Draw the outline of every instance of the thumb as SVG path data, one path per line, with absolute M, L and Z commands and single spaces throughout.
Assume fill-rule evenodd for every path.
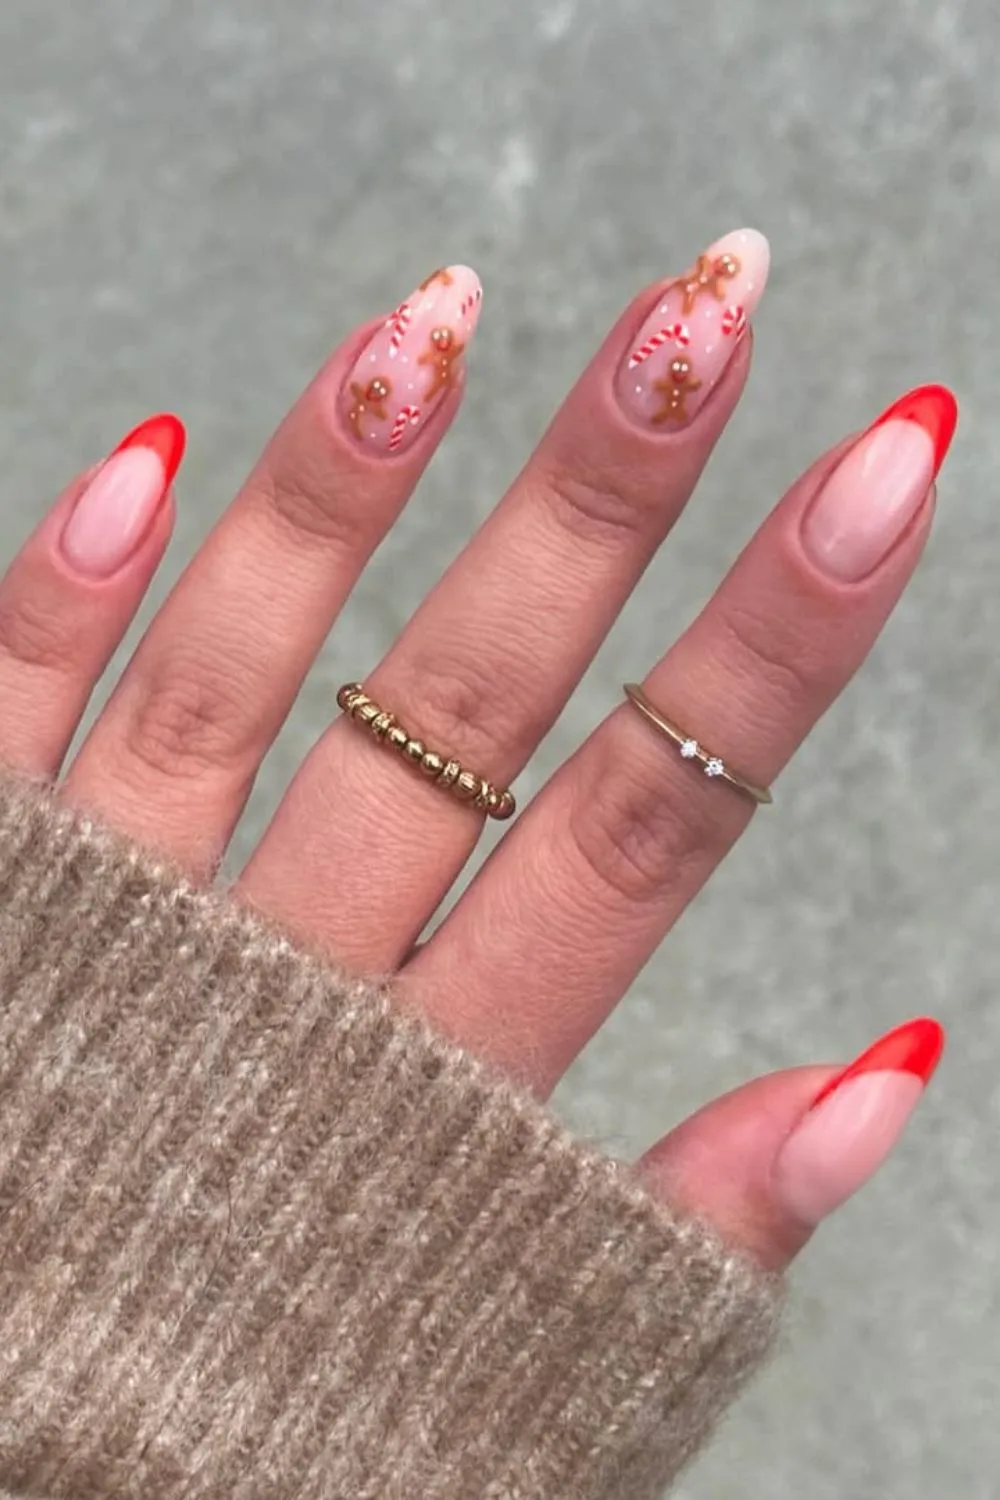
M 638 1162 L 637 1173 L 650 1192 L 713 1224 L 726 1239 L 745 1248 L 769 1269 L 782 1269 L 805 1244 L 816 1226 L 868 1180 L 892 1151 L 940 1059 L 945 1035 L 938 1021 L 922 1018 L 905 1023 L 876 1042 L 847 1068 L 807 1067 L 765 1076 L 707 1105 L 658 1142 Z

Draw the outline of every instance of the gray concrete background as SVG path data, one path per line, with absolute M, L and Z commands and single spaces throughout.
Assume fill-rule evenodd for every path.
M 305 748 L 327 720 L 335 684 L 367 667 L 499 493 L 620 306 L 644 281 L 681 267 L 713 236 L 748 221 L 770 234 L 776 259 L 751 387 L 696 499 L 522 786 L 536 786 L 695 611 L 774 498 L 813 455 L 923 378 L 952 382 L 964 404 L 960 439 L 942 481 L 939 525 L 923 569 L 866 668 L 781 781 L 778 808 L 760 819 L 567 1080 L 556 1101 L 573 1123 L 630 1153 L 698 1103 L 764 1068 L 851 1053 L 898 1019 L 928 1009 L 951 1023 L 951 1054 L 902 1150 L 876 1183 L 825 1229 L 796 1270 L 790 1345 L 681 1489 L 686 1500 L 987 1499 L 1000 1490 L 1000 1427 L 994 1415 L 1000 1371 L 1000 936 L 994 916 L 1000 894 L 1000 653 L 997 383 L 1000 141 L 996 81 L 999 22 L 991 0 L 843 0 L 824 8 L 787 0 L 382 1 L 335 0 L 0 0 L 0 461 L 4 550 L 11 551 L 64 480 L 150 410 L 175 405 L 192 427 L 178 535 L 156 598 L 212 522 L 273 425 L 336 340 L 360 317 L 388 307 L 435 263 L 464 258 L 481 270 L 488 296 L 466 407 L 420 494 L 377 559 L 268 764 L 238 846 L 245 851 Z

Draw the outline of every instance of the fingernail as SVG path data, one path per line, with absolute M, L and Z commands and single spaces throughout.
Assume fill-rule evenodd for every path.
M 120 568 L 140 545 L 180 466 L 187 438 L 182 422 L 172 414 L 160 414 L 138 425 L 111 453 L 80 496 L 63 531 L 60 544 L 65 558 L 74 569 L 91 577 L 108 577 Z
M 940 1060 L 946 1038 L 942 1026 L 934 1019 L 922 1018 L 908 1022 L 887 1034 L 823 1087 L 781 1151 L 776 1166 L 776 1188 L 786 1208 L 801 1222 L 815 1226 L 862 1186 L 890 1154 Z
M 951 443 L 957 420 L 957 403 L 952 393 L 941 385 L 929 385 L 910 392 L 888 409 L 848 452 L 825 482 L 803 519 L 802 538 L 805 549 L 817 566 L 839 581 L 856 582 L 869 575 L 890 552 L 924 502 Z
M 686 274 L 672 281 L 638 333 L 616 375 L 616 392 L 626 414 L 645 426 L 669 432 L 687 425 L 698 413 L 723 374 L 765 289 L 771 253 L 766 238 L 756 230 L 744 229 L 730 233 L 709 247 Z
M 352 370 L 341 397 L 342 415 L 351 433 L 371 451 L 393 455 L 404 452 L 430 420 L 457 379 L 461 363 L 477 326 L 482 296 L 481 282 L 472 270 L 462 265 L 435 270 L 392 314 L 374 336 Z

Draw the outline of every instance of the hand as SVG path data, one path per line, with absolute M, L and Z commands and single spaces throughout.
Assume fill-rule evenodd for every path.
M 234 893 L 306 943 L 359 970 L 396 971 L 399 1003 L 421 1010 L 436 1028 L 546 1097 L 749 820 L 754 801 L 663 738 L 629 703 L 619 705 L 524 812 L 430 941 L 415 945 L 471 853 L 484 819 L 345 716 L 337 717 L 299 770 Z M 212 878 L 264 757 L 326 635 L 369 557 L 399 513 L 458 406 L 481 293 L 470 270 L 438 271 L 392 315 L 353 333 L 304 394 L 157 616 L 60 786 L 60 798 L 168 855 L 197 880 Z M 510 491 L 365 682 L 365 691 L 425 743 L 505 788 L 552 724 L 690 493 L 743 388 L 752 355 L 748 325 L 768 272 L 766 242 L 747 230 L 714 244 L 687 275 L 641 294 L 611 333 Z M 931 525 L 935 477 L 955 427 L 954 398 L 930 386 L 897 403 L 871 430 L 823 455 L 780 502 L 696 622 L 650 669 L 643 686 L 651 701 L 750 782 L 766 787 L 859 666 L 910 576 Z M 168 543 L 184 432 L 174 417 L 144 423 L 102 464 L 75 480 L 17 558 L 0 587 L 0 758 L 18 773 L 56 779 L 90 694 L 135 611 Z M 709 1106 L 655 1146 L 637 1167 L 649 1188 L 698 1213 L 770 1267 L 785 1265 L 822 1217 L 863 1182 L 892 1146 L 940 1053 L 941 1028 L 921 1020 L 896 1033 L 843 1079 L 826 1066 L 771 1075 Z

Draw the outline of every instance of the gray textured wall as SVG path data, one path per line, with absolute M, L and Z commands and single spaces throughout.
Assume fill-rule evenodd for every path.
M 951 381 L 964 404 L 960 440 L 943 478 L 938 532 L 912 589 L 866 669 L 782 779 L 778 809 L 761 818 L 567 1081 L 556 1101 L 573 1121 L 622 1149 L 639 1149 L 700 1100 L 770 1066 L 849 1054 L 896 1020 L 929 1009 L 951 1023 L 951 1053 L 904 1147 L 882 1177 L 822 1233 L 797 1270 L 791 1345 L 683 1487 L 684 1500 L 989 1497 L 998 1492 L 1000 1428 L 993 1414 L 1000 1372 L 1000 1007 L 997 1003 L 1000 786 L 995 750 L 1000 723 L 996 381 L 1000 254 L 997 20 L 993 0 L 857 0 L 673 0 L 381 0 L 0 0 L 0 460 L 4 549 L 12 549 L 64 479 L 149 410 L 176 405 L 192 426 L 179 533 L 157 595 L 217 515 L 271 427 L 336 339 L 359 317 L 386 307 L 438 261 L 467 259 L 481 271 L 488 295 L 466 408 L 417 499 L 376 561 L 269 763 L 240 839 L 245 850 L 302 751 L 327 720 L 336 683 L 366 668 L 500 491 L 624 299 L 728 228 L 754 222 L 772 237 L 775 261 L 751 388 L 699 494 L 523 785 L 536 785 L 693 613 L 772 500 L 814 454 L 923 378 Z

